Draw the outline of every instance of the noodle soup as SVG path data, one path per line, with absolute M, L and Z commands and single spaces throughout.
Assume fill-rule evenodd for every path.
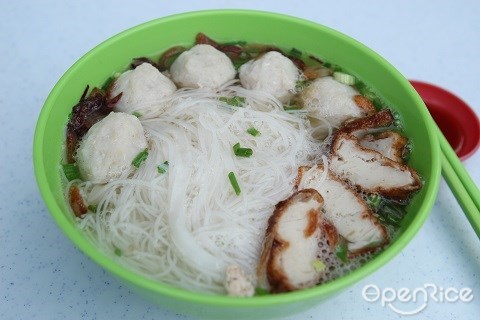
M 156 280 L 193 291 L 242 296 L 298 290 L 330 281 L 360 266 L 390 242 L 403 217 L 403 207 L 422 184 L 417 172 L 406 165 L 410 147 L 395 116 L 367 86 L 345 70 L 295 49 L 283 50 L 270 45 L 249 44 L 241 42 L 218 43 L 200 33 L 193 48 L 173 47 L 154 60 L 146 57 L 132 59 L 131 69 L 108 80 L 103 88 L 86 89 L 79 102 L 73 109 L 66 133 L 65 190 L 79 226 L 92 242 L 127 267 Z

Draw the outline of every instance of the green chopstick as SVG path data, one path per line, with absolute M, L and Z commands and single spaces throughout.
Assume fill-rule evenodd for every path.
M 439 128 L 436 126 L 438 139 L 441 151 L 441 158 L 442 174 L 462 209 L 478 237 L 480 238 L 480 191 L 470 176 Z

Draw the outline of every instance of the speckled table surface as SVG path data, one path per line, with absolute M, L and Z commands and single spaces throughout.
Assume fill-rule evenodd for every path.
M 97 44 L 120 31 L 148 20 L 180 12 L 216 8 L 248 8 L 284 13 L 308 19 L 329 26 L 353 37 L 375 50 L 397 67 L 406 77 L 435 83 L 458 94 L 480 114 L 480 96 L 478 92 L 480 37 L 480 1 L 412 1 L 392 2 L 367 0 L 361 1 L 255 1 L 246 0 L 238 1 L 143 1 L 109 1 L 0 1 L 0 107 L 3 115 L 0 119 L 0 319 L 186 319 L 142 299 L 87 258 L 71 244 L 53 222 L 44 206 L 34 179 L 32 161 L 32 141 L 35 124 L 44 101 L 57 80 L 82 55 Z M 380 301 L 368 302 L 362 296 L 363 289 L 370 284 L 378 286 L 386 294 L 385 288 L 427 288 L 439 290 L 469 288 L 473 290 L 472 301 L 442 302 L 429 298 L 426 308 L 411 318 L 428 319 L 477 319 L 480 308 L 480 243 L 447 186 L 442 182 L 436 203 L 425 225 L 407 248 L 382 269 L 335 297 L 304 313 L 293 316 L 288 319 L 351 319 L 355 318 L 396 319 L 400 317 L 391 307 L 407 311 L 419 305 L 407 304 L 382 305 Z M 480 183 L 480 151 L 464 163 L 476 183 Z

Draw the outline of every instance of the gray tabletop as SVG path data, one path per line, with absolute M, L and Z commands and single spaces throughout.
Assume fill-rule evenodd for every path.
M 34 179 L 32 161 L 32 140 L 37 117 L 50 90 L 69 66 L 95 45 L 125 29 L 155 18 L 181 12 L 215 8 L 244 8 L 278 12 L 305 18 L 332 27 L 362 42 L 383 56 L 408 78 L 435 83 L 458 94 L 480 114 L 479 80 L 480 76 L 480 1 L 309 1 L 219 1 L 112 1 L 2 1 L 0 5 L 0 107 L 3 115 L 0 119 L 0 319 L 186 319 L 142 299 L 87 258 L 72 245 L 57 227 L 44 206 Z M 422 306 L 423 300 L 415 302 L 369 302 L 362 293 L 375 287 L 386 297 L 402 288 L 438 291 L 426 298 L 425 308 L 410 318 L 433 319 L 477 319 L 480 306 L 480 243 L 446 184 L 442 181 L 436 203 L 425 225 L 405 250 L 383 268 L 344 292 L 310 310 L 288 319 L 399 319 L 399 313 L 411 311 Z M 464 163 L 476 183 L 480 182 L 480 151 Z M 473 299 L 440 299 L 440 292 L 451 294 L 466 287 L 472 290 Z

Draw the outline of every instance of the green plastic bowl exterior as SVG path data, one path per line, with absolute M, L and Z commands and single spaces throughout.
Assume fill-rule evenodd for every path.
M 423 102 L 411 85 L 397 70 L 381 57 L 360 43 L 336 31 L 312 22 L 288 16 L 265 12 L 238 10 L 215 10 L 186 13 L 167 17 L 148 22 L 125 31 L 102 43 L 82 57 L 63 75 L 46 100 L 38 120 L 34 138 L 34 161 L 35 173 L 39 188 L 47 207 L 57 224 L 74 244 L 89 257 L 145 297 L 175 312 L 211 319 L 261 319 L 282 317 L 303 311 L 340 292 L 383 266 L 404 248 L 417 232 L 427 217 L 435 201 L 440 177 L 439 148 L 428 112 Z M 294 47 L 342 66 L 374 88 L 400 115 L 406 134 L 410 137 L 414 150 L 408 163 L 415 167 L 425 181 L 425 186 L 414 198 L 409 207 L 399 235 L 390 246 L 361 268 L 332 282 L 309 289 L 290 293 L 249 298 L 238 298 L 190 292 L 150 280 L 127 269 L 101 252 L 87 240 L 76 226 L 62 189 L 60 164 L 64 150 L 64 131 L 71 108 L 78 100 L 86 85 L 101 86 L 110 75 L 125 70 L 133 57 L 158 54 L 171 46 L 180 44 L 191 45 L 197 32 L 202 32 L 220 41 L 242 40 L 275 45 L 286 48 Z

